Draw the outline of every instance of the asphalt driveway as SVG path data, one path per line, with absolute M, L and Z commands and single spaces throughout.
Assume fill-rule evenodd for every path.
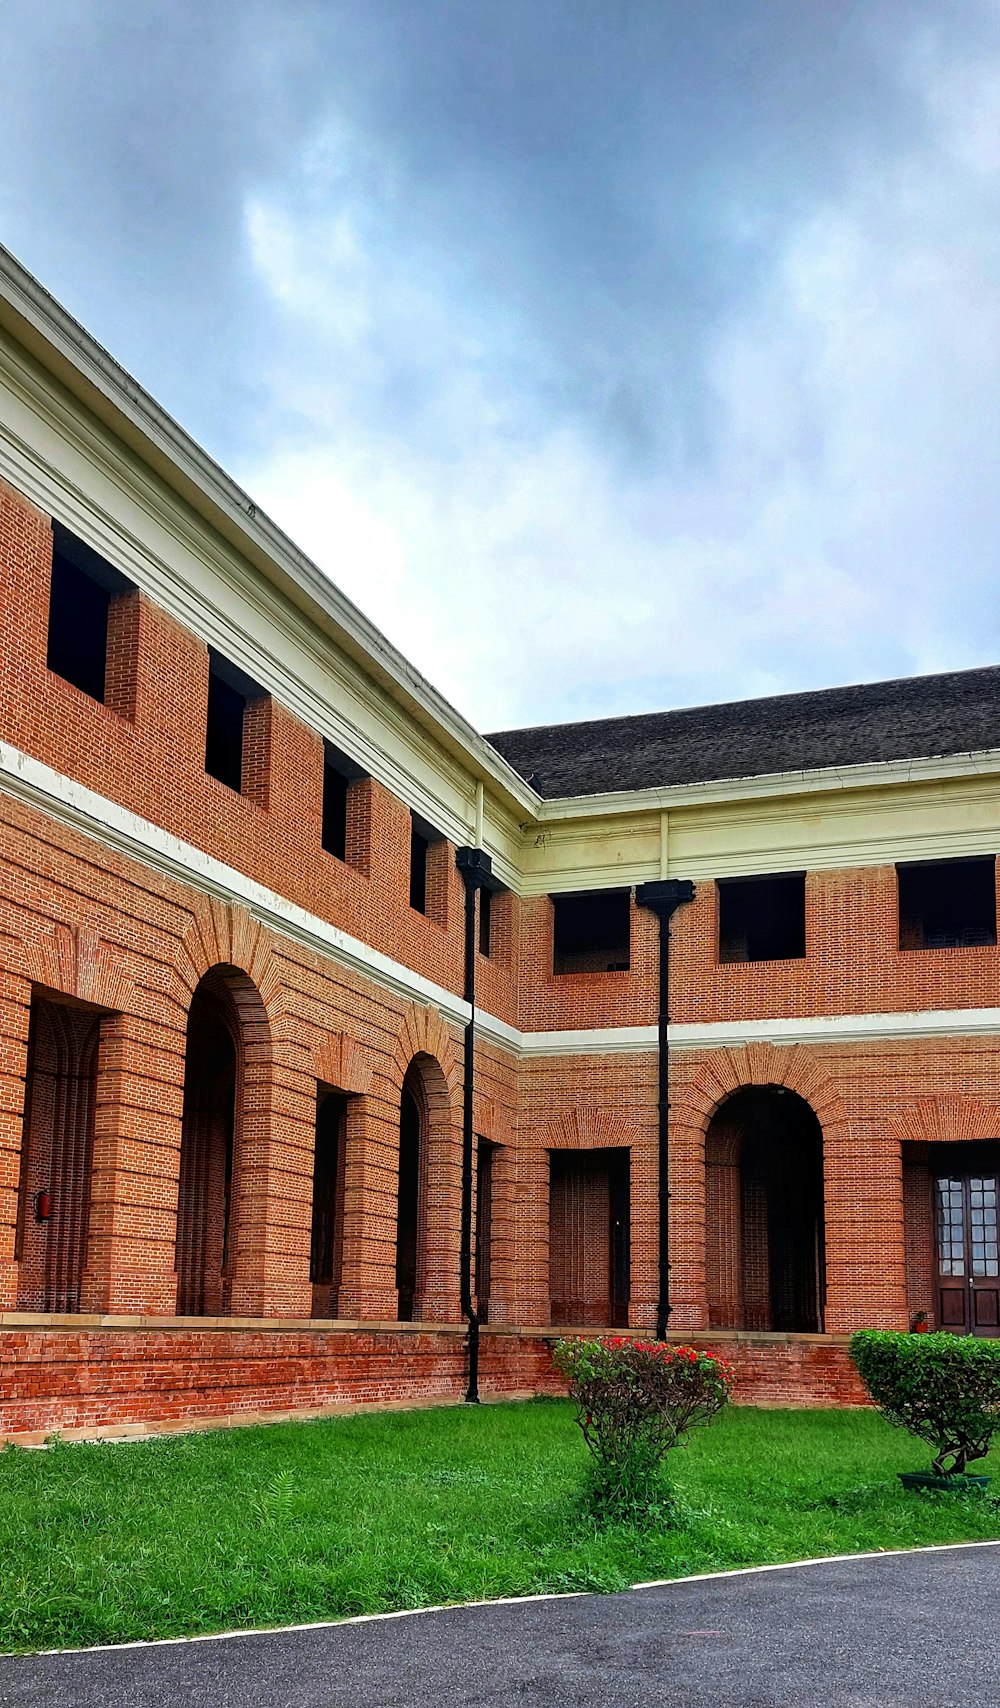
M 467 1608 L 309 1630 L 69 1654 L 0 1658 L 0 1704 L 7 1708 L 338 1708 L 438 1708 L 540 1704 L 558 1708 L 798 1708 L 995 1708 L 1000 1699 L 1000 1543 L 835 1562 L 642 1589 L 607 1597 L 584 1596 Z

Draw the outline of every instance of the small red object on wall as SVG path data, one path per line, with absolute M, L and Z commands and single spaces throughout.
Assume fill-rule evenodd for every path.
M 47 1222 L 51 1216 L 51 1192 L 43 1189 L 36 1194 L 35 1203 L 35 1216 L 38 1223 Z

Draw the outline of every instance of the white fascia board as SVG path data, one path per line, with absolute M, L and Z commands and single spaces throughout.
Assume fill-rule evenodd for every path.
M 329 578 L 271 521 L 221 468 L 45 290 L 9 252 L 0 245 L 0 321 L 48 371 L 132 449 L 174 490 L 325 630 L 331 628 L 339 645 L 385 686 L 448 748 L 524 817 L 532 817 L 540 801 L 536 792 L 397 650 Z
M 954 755 L 881 761 L 865 764 L 776 773 L 583 796 L 568 796 L 542 801 L 538 814 L 540 824 L 582 819 L 619 817 L 743 801 L 758 801 L 807 794 L 890 787 L 898 784 L 945 781 L 1000 774 L 1000 748 Z

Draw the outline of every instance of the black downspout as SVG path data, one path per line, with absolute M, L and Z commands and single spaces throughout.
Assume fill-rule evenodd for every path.
M 636 905 L 648 908 L 657 915 L 659 922 L 658 1075 L 658 1260 L 659 1278 L 656 1323 L 656 1339 L 665 1340 L 671 1310 L 670 1289 L 669 1198 L 669 983 L 671 920 L 678 907 L 693 901 L 695 890 L 692 881 L 663 879 L 639 885 L 636 890 Z
M 491 885 L 492 859 L 482 849 L 466 846 L 456 850 L 456 863 L 465 887 L 464 996 L 470 1011 L 464 1038 L 463 1128 L 462 1157 L 460 1248 L 460 1292 L 462 1313 L 468 1323 L 467 1352 L 467 1403 L 479 1403 L 478 1379 L 480 1322 L 473 1300 L 472 1271 L 472 1210 L 474 1163 L 474 1114 L 473 1109 L 476 1007 L 475 998 L 476 944 L 476 896 L 479 889 Z

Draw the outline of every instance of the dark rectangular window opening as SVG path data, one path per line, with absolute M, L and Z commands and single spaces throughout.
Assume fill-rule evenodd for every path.
M 322 848 L 344 863 L 348 858 L 348 835 L 351 788 L 352 783 L 363 780 L 368 773 L 330 743 L 324 742 L 324 753 L 322 815 Z
M 912 950 L 985 946 L 997 943 L 995 856 L 897 865 L 900 950 Z
M 555 974 L 626 971 L 630 968 L 631 897 L 628 889 L 559 895 L 551 897 L 554 913 L 553 968 Z
M 264 696 L 264 691 L 249 677 L 213 649 L 209 647 L 209 671 L 206 728 L 205 771 L 237 793 L 243 792 L 244 719 L 248 702 Z
M 61 524 L 53 522 L 53 550 L 47 643 L 47 668 L 99 702 L 105 701 L 109 610 L 113 599 L 136 591 L 134 584 Z
M 411 812 L 410 865 L 410 907 L 427 915 L 429 904 L 428 881 L 428 856 L 431 845 L 442 839 L 439 832 L 415 812 Z
M 801 872 L 763 877 L 718 880 L 719 910 L 719 960 L 723 963 L 747 963 L 801 958 L 805 957 L 805 874 Z
M 478 946 L 480 955 L 488 958 L 490 954 L 492 914 L 492 892 L 485 886 L 479 889 Z

